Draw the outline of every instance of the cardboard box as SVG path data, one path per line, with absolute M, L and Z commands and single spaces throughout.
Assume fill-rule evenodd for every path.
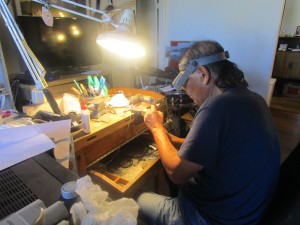
M 290 83 L 288 83 L 284 85 L 283 94 L 283 96 L 292 97 L 300 97 L 300 84 Z

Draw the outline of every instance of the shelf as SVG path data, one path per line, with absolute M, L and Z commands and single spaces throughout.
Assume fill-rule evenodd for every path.
M 292 51 L 293 50 L 288 50 L 284 51 L 280 50 L 277 50 L 277 52 L 282 53 L 282 52 L 285 53 L 299 53 L 300 51 L 300 49 L 299 49 Z
M 296 39 L 300 39 L 300 36 L 295 36 L 297 37 L 293 36 L 295 37 L 279 37 L 279 39 L 288 39 L 286 40 L 290 39 L 291 40 Z

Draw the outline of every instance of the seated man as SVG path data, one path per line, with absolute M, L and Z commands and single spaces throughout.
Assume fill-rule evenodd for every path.
M 186 139 L 177 138 L 166 131 L 163 125 L 163 114 L 153 106 L 144 116 L 144 121 L 152 133 L 156 142 L 164 168 L 170 179 L 179 186 L 179 192 L 177 197 L 170 197 L 144 192 L 137 197 L 137 201 L 140 207 L 139 217 L 149 224 L 224 224 L 229 225 L 258 224 L 275 190 L 278 178 L 280 163 L 280 156 L 278 136 L 268 107 L 264 99 L 259 95 L 249 90 L 243 72 L 232 62 L 228 60 L 228 54 L 221 45 L 213 41 L 202 41 L 196 43 L 184 53 L 179 66 L 180 73 L 172 83 L 178 90 L 183 87 L 199 108 L 193 119 L 192 125 Z M 181 146 L 177 152 L 176 146 Z

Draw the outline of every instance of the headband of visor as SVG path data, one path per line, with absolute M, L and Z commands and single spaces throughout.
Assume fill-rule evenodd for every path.
M 216 53 L 216 54 L 205 57 L 194 59 L 189 61 L 188 64 L 179 64 L 179 69 L 181 70 L 183 66 L 186 67 L 185 71 L 179 73 L 172 83 L 173 87 L 175 87 L 177 91 L 180 91 L 188 79 L 190 75 L 191 74 L 200 66 L 206 65 L 212 63 L 219 61 L 225 60 L 230 57 L 228 51 L 223 51 L 225 52 Z

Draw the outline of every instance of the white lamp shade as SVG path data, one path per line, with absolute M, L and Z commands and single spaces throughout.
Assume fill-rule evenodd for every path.
M 146 55 L 145 51 L 141 45 L 137 42 L 135 35 L 134 36 L 131 32 L 124 30 L 111 30 L 113 31 L 106 32 L 98 35 L 97 39 L 97 43 L 104 48 L 120 56 L 132 59 L 142 57 Z

